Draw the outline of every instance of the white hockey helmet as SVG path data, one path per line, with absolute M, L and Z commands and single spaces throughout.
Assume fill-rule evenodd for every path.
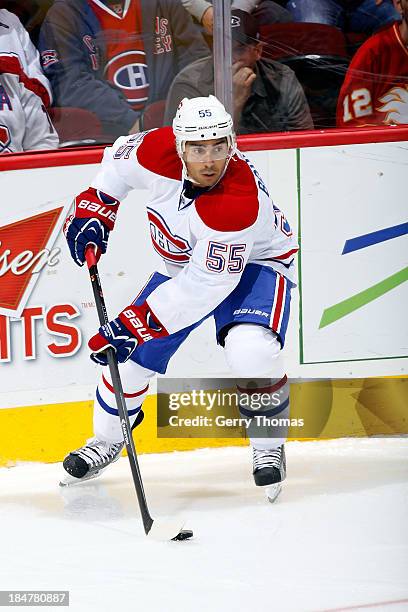
M 182 160 L 185 150 L 185 143 L 188 141 L 202 141 L 222 138 L 226 136 L 229 149 L 228 160 L 233 156 L 236 150 L 236 139 L 233 127 L 233 121 L 231 116 L 222 104 L 215 96 L 211 95 L 207 97 L 185 98 L 179 104 L 173 123 L 173 130 L 176 140 L 176 149 Z

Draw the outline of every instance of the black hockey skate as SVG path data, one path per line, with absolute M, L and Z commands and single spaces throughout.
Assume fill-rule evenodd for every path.
M 282 445 L 277 448 L 270 450 L 262 450 L 253 448 L 253 473 L 255 484 L 258 486 L 267 487 L 266 492 L 269 501 L 273 502 L 281 491 L 281 484 L 286 476 L 286 461 L 284 445 Z
M 97 477 L 112 463 L 118 460 L 125 442 L 111 443 L 97 440 L 95 437 L 88 440 L 84 446 L 70 453 L 63 461 L 63 467 L 66 472 L 64 479 L 60 482 L 60 486 L 64 486 L 89 480 Z
M 65 486 L 89 480 L 97 477 L 112 463 L 118 460 L 121 452 L 124 446 L 124 442 L 115 443 L 111 443 L 100 441 L 93 437 L 82 447 L 68 454 L 63 463 L 63 467 L 66 473 L 60 482 L 60 486 Z M 132 432 L 144 420 L 144 411 L 140 409 L 132 426 Z

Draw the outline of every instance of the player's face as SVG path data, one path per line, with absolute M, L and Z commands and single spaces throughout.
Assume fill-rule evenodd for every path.
M 189 176 L 201 187 L 210 187 L 216 184 L 220 178 L 224 169 L 229 150 L 227 138 L 203 141 L 186 142 L 184 158 Z

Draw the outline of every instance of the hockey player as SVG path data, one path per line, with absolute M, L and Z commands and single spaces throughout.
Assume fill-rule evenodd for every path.
M 47 108 L 51 103 L 51 89 L 48 81 L 42 72 L 39 59 L 39 55 L 31 41 L 28 34 L 16 16 L 5 9 L 0 9 L 0 154 L 39 149 L 55 149 L 58 145 L 58 136 L 47 114 Z
M 73 259 L 80 266 L 84 265 L 86 245 L 95 245 L 97 257 L 106 252 L 109 234 L 113 229 L 119 205 L 133 187 L 149 188 L 148 212 L 154 248 L 165 261 L 169 276 L 155 272 L 133 302 L 125 307 L 116 319 L 99 329 L 89 342 L 93 361 L 106 365 L 105 348 L 113 346 L 119 363 L 131 423 L 139 423 L 143 417 L 140 406 L 146 395 L 150 378 L 156 373 L 165 373 L 168 361 L 192 330 L 210 315 L 215 319 L 217 342 L 224 347 L 225 357 L 232 373 L 239 378 L 256 377 L 269 380 L 262 392 L 283 391 L 286 381 L 280 354 L 285 342 L 294 272 L 294 259 L 298 246 L 287 221 L 282 213 L 272 202 L 262 178 L 249 160 L 237 150 L 232 118 L 214 96 L 183 99 L 177 111 L 172 128 L 167 127 L 120 138 L 106 149 L 100 170 L 88 190 L 75 197 L 73 214 L 67 218 L 64 230 Z M 70 453 L 64 461 L 64 467 L 73 480 L 92 478 L 118 457 L 124 445 L 110 375 L 105 367 L 96 391 L 94 413 L 94 437 L 83 447 Z M 284 437 L 253 438 L 253 473 L 257 485 L 275 485 L 285 478 Z M 277 409 L 253 411 L 251 415 L 288 415 L 288 400 Z

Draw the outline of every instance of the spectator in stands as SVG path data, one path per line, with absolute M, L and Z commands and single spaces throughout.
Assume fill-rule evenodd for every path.
M 232 71 L 233 75 L 234 121 L 236 132 L 240 134 L 280 131 L 313 129 L 313 123 L 304 93 L 293 71 L 289 68 L 275 61 L 262 59 L 262 44 L 259 40 L 257 22 L 253 16 L 241 10 L 233 10 L 231 23 L 233 60 Z M 185 97 L 207 96 L 214 93 L 214 75 L 213 58 L 211 56 L 195 62 L 181 71 L 172 84 L 167 100 L 164 124 L 169 125 L 181 100 Z
M 395 0 L 395 4 L 402 19 L 400 23 L 396 23 L 370 37 L 358 50 L 350 65 L 338 99 L 337 116 L 337 127 L 360 127 L 378 125 L 399 125 L 408 123 L 408 0 Z
M 398 18 L 398 14 L 393 5 L 392 0 L 290 0 L 286 6 L 292 15 L 295 22 L 304 22 L 321 23 L 335 26 L 345 31 L 362 32 L 371 34 L 387 24 L 391 24 Z
M 165 99 L 172 80 L 183 67 L 194 60 L 208 54 L 208 49 L 198 27 L 194 25 L 189 15 L 178 0 L 55 0 L 42 25 L 40 36 L 40 46 L 42 65 L 53 87 L 56 106 L 81 108 L 92 112 L 98 117 L 106 134 L 116 137 L 124 133 L 134 133 L 143 128 L 141 118 L 149 103 Z
M 48 116 L 47 109 L 51 102 L 51 90 L 49 82 L 42 72 L 38 53 L 17 16 L 4 9 L 0 9 L 0 154 L 41 149 L 55 149 L 58 145 L 58 136 Z
M 284 23 L 292 21 L 292 17 L 289 11 L 281 6 L 286 4 L 286 0 L 275 2 L 272 0 L 232 0 L 232 9 L 239 9 L 252 14 L 257 20 L 259 25 L 264 25 L 274 23 Z M 181 0 L 182 4 L 199 23 L 204 27 L 208 34 L 212 34 L 213 29 L 214 13 L 211 1 L 203 0 Z

